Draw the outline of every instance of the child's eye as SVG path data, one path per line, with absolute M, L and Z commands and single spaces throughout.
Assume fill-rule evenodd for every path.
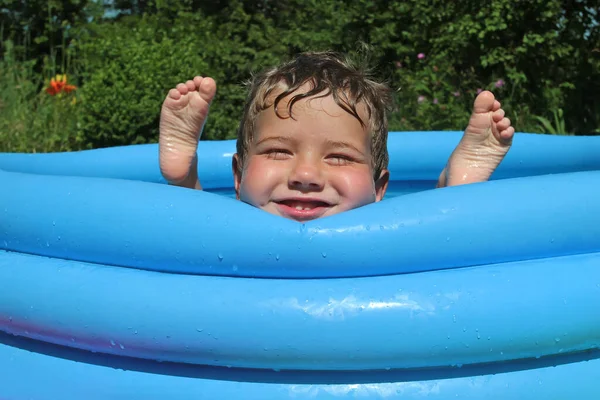
M 346 165 L 351 163 L 355 161 L 354 160 L 353 158 L 347 155 L 339 154 L 332 154 L 327 157 L 328 160 L 334 165 Z
M 266 151 L 265 152 L 265 153 L 269 159 L 280 160 L 287 159 L 291 154 L 292 153 L 288 150 L 284 149 L 270 149 Z

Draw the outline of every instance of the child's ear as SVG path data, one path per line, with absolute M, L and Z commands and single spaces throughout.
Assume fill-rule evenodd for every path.
M 375 182 L 376 200 L 374 201 L 378 202 L 382 200 L 387 190 L 390 175 L 388 169 L 383 169 L 379 177 Z
M 242 166 L 238 155 L 237 153 L 233 155 L 232 162 L 232 170 L 234 178 L 234 187 L 236 195 L 236 199 L 239 200 L 240 198 L 240 190 L 242 175 Z

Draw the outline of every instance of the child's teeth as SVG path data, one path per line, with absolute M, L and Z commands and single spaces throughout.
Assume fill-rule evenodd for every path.
M 308 206 L 303 207 L 302 205 L 296 205 L 295 208 L 296 210 L 300 210 L 300 211 L 304 210 L 304 211 L 313 209 L 310 206 L 306 207 Z

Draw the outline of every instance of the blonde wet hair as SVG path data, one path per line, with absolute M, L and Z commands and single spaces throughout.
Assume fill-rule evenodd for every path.
M 372 166 L 375 181 L 379 178 L 381 171 L 387 168 L 389 158 L 387 148 L 388 124 L 387 115 L 391 108 L 392 99 L 391 92 L 388 86 L 372 78 L 367 69 L 357 65 L 348 59 L 334 52 L 309 52 L 300 54 L 292 60 L 253 76 L 249 84 L 249 92 L 238 132 L 237 141 L 238 167 L 241 173 L 246 161 L 248 152 L 256 134 L 256 121 L 261 112 L 272 107 L 279 118 L 293 118 L 292 109 L 295 103 L 306 98 L 332 96 L 337 105 L 357 119 L 369 132 L 371 139 Z M 293 95 L 288 103 L 286 117 L 279 114 L 278 103 L 289 95 Z M 367 121 L 362 120 L 357 109 L 361 104 L 367 112 Z M 293 94 L 308 82 L 310 90 Z

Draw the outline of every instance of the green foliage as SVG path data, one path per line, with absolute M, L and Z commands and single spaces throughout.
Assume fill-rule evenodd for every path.
M 553 111 L 554 121 L 552 122 L 544 117 L 538 116 L 534 116 L 535 119 L 540 122 L 541 125 L 538 128 L 537 132 L 546 132 L 553 135 L 571 135 L 566 130 L 564 118 L 562 109 L 558 109 Z
M 352 53 L 367 43 L 375 75 L 387 81 L 396 91 L 396 112 L 390 117 L 390 130 L 463 130 L 478 90 L 489 89 L 497 96 L 518 131 L 585 134 L 600 133 L 600 47 L 599 0 L 496 0 L 492 2 L 425 0 L 394 2 L 383 0 L 212 0 L 118 0 L 110 4 L 121 13 L 115 18 L 98 19 L 99 2 L 84 0 L 29 2 L 0 0 L 1 38 L 12 38 L 15 44 L 10 52 L 2 44 L 0 149 L 46 151 L 143 143 L 157 141 L 160 106 L 169 89 L 195 75 L 212 76 L 219 87 L 203 137 L 209 139 L 234 138 L 245 97 L 243 83 L 258 69 L 275 64 L 301 51 L 329 49 Z M 56 73 L 66 73 L 79 85 L 77 105 L 64 105 L 43 93 L 44 83 Z M 43 136 L 44 128 L 54 133 Z
M 22 62 L 15 62 L 12 44 L 9 40 L 5 44 L 6 51 L 4 59 L 0 63 L 0 129 L 0 152 L 38 152 L 65 151 L 81 147 L 82 138 L 77 133 L 77 116 L 79 112 L 75 93 L 53 97 L 39 90 L 44 83 L 39 74 L 34 73 L 34 61 Z
M 66 70 L 71 54 L 69 50 L 71 43 L 79 34 L 79 27 L 84 26 L 88 20 L 101 15 L 102 7 L 97 1 L 79 0 L 0 0 L 0 54 L 5 55 L 6 49 L 3 44 L 8 40 L 14 45 L 11 50 L 18 60 L 36 60 L 35 71 L 39 72 L 45 67 L 51 75 Z
M 157 29 L 159 25 L 157 19 L 145 18 L 133 24 L 125 23 L 113 23 L 98 25 L 90 29 L 89 38 L 83 38 L 79 46 L 81 77 L 85 83 L 81 90 L 82 105 L 80 123 L 80 128 L 90 147 L 99 147 L 143 143 L 158 136 L 158 118 L 162 101 L 168 90 L 180 82 L 188 79 L 206 68 L 202 60 L 202 46 L 191 37 L 181 39 L 177 41 L 167 36 L 165 31 Z

